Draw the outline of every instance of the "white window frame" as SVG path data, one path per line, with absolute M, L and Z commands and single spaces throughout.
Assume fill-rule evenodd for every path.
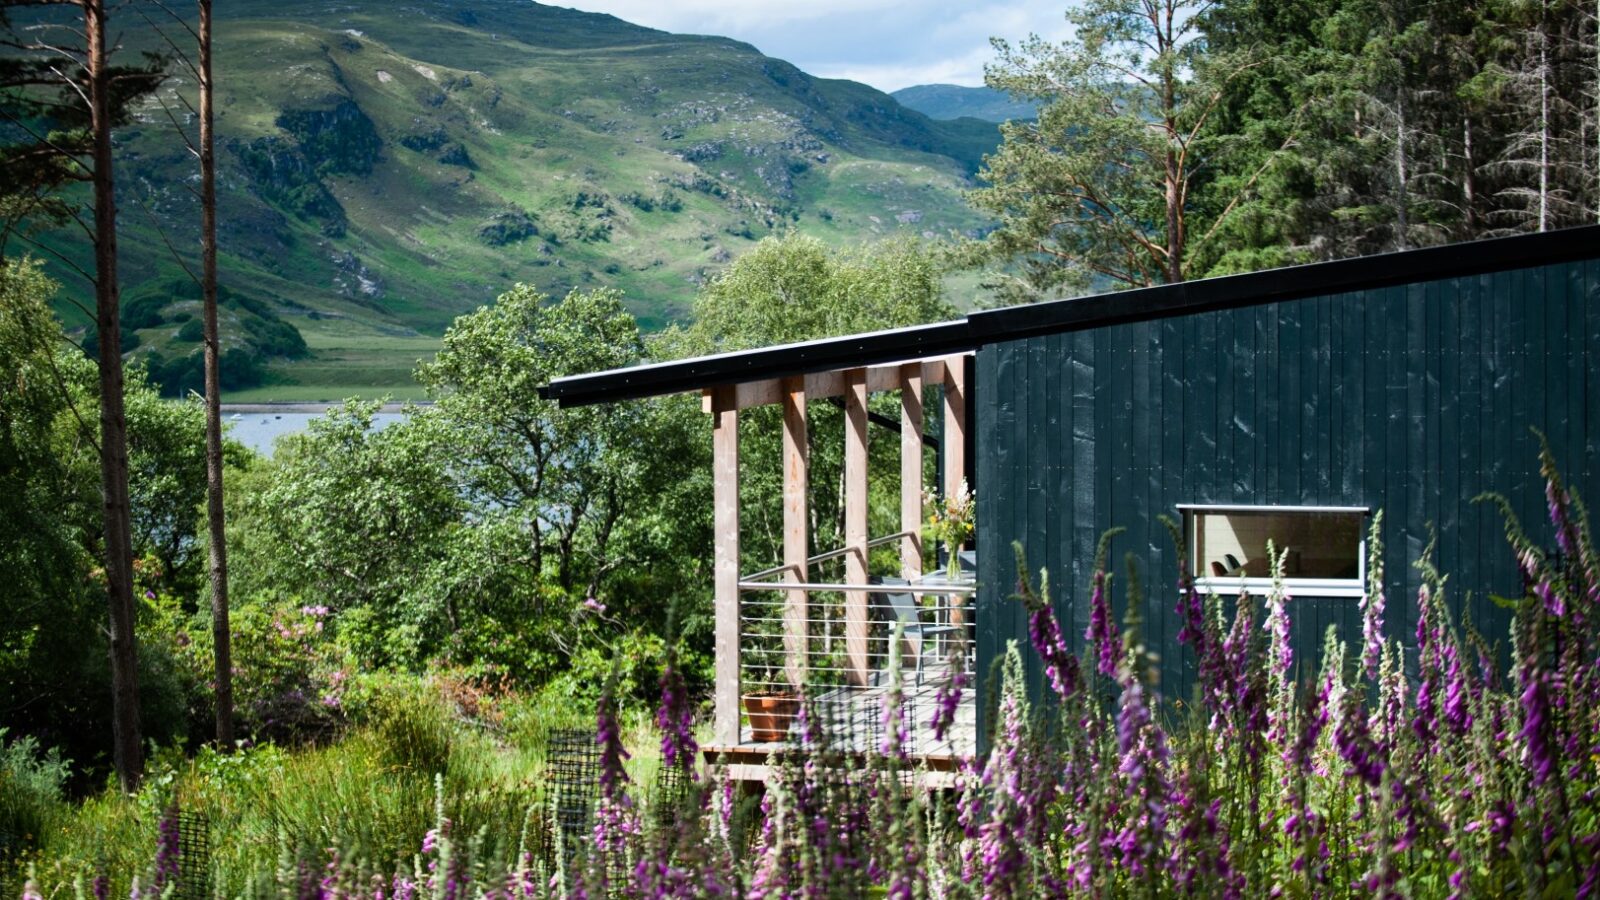
M 1189 565 L 1193 567 L 1198 557 L 1198 529 L 1192 526 L 1194 514 L 1238 513 L 1327 514 L 1361 514 L 1365 520 L 1371 517 L 1371 508 L 1363 506 L 1316 506 L 1225 504 L 1178 504 Z M 1358 575 L 1353 579 L 1311 578 L 1283 578 L 1283 584 L 1290 597 L 1349 598 L 1356 600 L 1365 596 L 1367 587 L 1367 529 L 1364 523 L 1358 545 Z M 1264 596 L 1272 589 L 1271 577 L 1219 577 L 1211 575 L 1194 575 L 1194 583 L 1200 594 L 1213 593 L 1223 596 L 1235 596 L 1246 591 L 1255 596 Z

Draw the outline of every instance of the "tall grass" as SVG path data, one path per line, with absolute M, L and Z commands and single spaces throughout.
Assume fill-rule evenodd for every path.
M 227 762 L 205 755 L 177 777 L 227 838 L 216 861 L 216 886 L 228 895 L 399 898 L 749 897 L 1021 898 L 1026 897 L 1594 897 L 1600 887 L 1600 561 L 1585 516 L 1545 454 L 1546 495 L 1559 556 L 1546 554 L 1509 515 L 1506 531 L 1528 587 L 1516 604 L 1511 666 L 1499 666 L 1486 640 L 1447 615 L 1446 580 L 1423 553 L 1415 641 L 1385 640 L 1384 615 L 1397 603 L 1375 579 L 1357 648 L 1329 635 L 1316 679 L 1296 684 L 1288 640 L 1293 612 L 1280 572 L 1265 598 L 1242 597 L 1231 611 L 1182 577 L 1176 615 L 1199 670 L 1197 697 L 1174 723 L 1166 720 L 1134 616 L 1117 625 L 1117 584 L 1099 554 L 1084 654 L 1073 653 L 1049 602 L 1046 578 L 1033 579 L 1018 548 L 1019 585 L 1032 647 L 1045 664 L 1049 703 L 1029 699 L 1017 644 L 1004 654 L 988 755 L 963 762 L 950 794 L 923 792 L 920 772 L 895 737 L 906 733 L 899 684 L 886 691 L 884 747 L 863 756 L 835 751 L 804 706 L 789 750 L 776 755 L 760 806 L 740 797 L 724 768 L 697 766 L 681 683 L 665 675 L 658 724 L 688 786 L 679 796 L 650 790 L 624 749 L 649 744 L 620 721 L 609 695 L 601 700 L 595 731 L 604 766 L 592 830 L 570 845 L 539 829 L 548 809 L 529 768 L 490 759 L 498 739 L 434 722 L 410 703 L 337 747 L 293 756 L 265 749 Z M 160 886 L 163 860 L 150 818 L 164 798 L 153 788 L 137 799 L 92 802 L 38 863 L 30 891 L 63 894 L 73 878 L 102 871 Z M 1140 610 L 1137 582 L 1130 578 L 1122 606 Z M 88 850 L 99 839 L 116 848 L 114 861 Z M 413 767 L 444 761 L 436 781 Z
M 592 713 L 573 710 L 559 698 L 507 696 L 467 715 L 449 695 L 458 686 L 448 680 L 387 676 L 369 678 L 349 693 L 355 727 L 335 744 L 292 751 L 268 744 L 225 755 L 206 747 L 191 759 L 172 752 L 158 754 L 140 794 L 129 797 L 110 789 L 73 808 L 54 792 L 28 803 L 32 854 L 0 872 L 6 894 L 17 895 L 29 866 L 46 896 L 70 896 L 76 887 L 105 874 L 110 895 L 127 896 L 139 876 L 147 887 L 161 823 L 172 810 L 203 816 L 211 832 L 212 889 L 228 897 L 266 889 L 285 862 L 312 861 L 334 847 L 351 859 L 405 861 L 415 854 L 434 823 L 437 805 L 444 801 L 457 828 L 485 833 L 476 850 L 483 860 L 511 861 L 526 822 L 540 818 L 547 802 L 544 780 L 547 737 L 555 727 L 593 727 Z M 628 740 L 648 747 L 651 742 L 643 713 L 627 719 Z M 637 778 L 650 779 L 655 754 L 643 753 L 631 770 Z M 0 798 L 0 815 L 10 815 L 12 799 L 41 796 L 8 790 Z
M 5 729 L 0 728 L 0 868 L 37 840 L 38 836 L 48 833 L 69 817 L 69 809 L 62 796 L 62 789 L 69 775 L 68 766 L 55 751 L 41 752 L 36 741 L 30 736 L 8 741 Z

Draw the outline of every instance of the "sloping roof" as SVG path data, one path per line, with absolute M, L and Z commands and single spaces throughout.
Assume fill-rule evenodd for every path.
M 959 320 L 693 358 L 559 378 L 540 388 L 540 395 L 567 407 L 619 401 L 778 377 L 956 353 L 1007 340 L 1291 300 L 1600 257 L 1600 225 L 1596 225 L 1333 261 L 971 313 Z

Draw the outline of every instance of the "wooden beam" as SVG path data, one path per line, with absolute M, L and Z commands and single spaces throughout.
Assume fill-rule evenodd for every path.
M 901 444 L 901 530 L 908 533 L 901 545 L 901 561 L 902 577 L 913 580 L 922 574 L 922 550 L 921 529 L 923 509 L 922 491 L 924 453 L 922 439 L 924 414 L 923 393 L 923 365 L 909 364 L 901 368 L 901 409 L 902 413 Z
M 844 475 L 845 512 L 844 533 L 845 547 L 849 551 L 845 556 L 845 583 L 850 584 L 865 584 L 868 577 L 868 459 L 867 373 L 863 368 L 847 372 Z M 870 670 L 869 649 L 869 600 L 867 590 L 845 591 L 846 670 L 849 680 L 855 685 L 867 685 Z
M 787 581 L 798 584 L 809 581 L 808 496 L 809 456 L 805 380 L 803 376 L 784 378 L 783 491 L 784 564 L 788 567 Z M 805 591 L 792 590 L 787 593 L 784 639 L 788 680 L 798 690 L 805 685 L 807 653 L 809 648 L 808 595 Z
M 845 395 L 847 389 L 846 372 L 861 370 L 836 370 L 788 377 L 764 379 L 707 389 L 702 392 L 702 410 L 708 414 L 713 412 L 712 392 L 725 388 L 733 390 L 735 408 L 741 410 L 758 406 L 782 403 L 785 395 L 784 383 L 793 378 L 803 378 L 808 399 L 815 400 Z M 959 354 L 926 360 L 866 367 L 868 392 L 879 392 L 899 389 L 902 370 L 908 366 L 921 366 L 924 383 L 938 383 L 944 380 L 947 367 L 963 367 L 964 355 Z
M 943 379 L 944 389 L 944 435 L 943 439 L 944 489 L 946 496 L 954 494 L 958 489 L 966 473 L 965 440 L 967 428 L 967 396 L 964 360 L 958 357 L 946 366 Z
M 715 684 L 714 737 L 721 744 L 738 744 L 740 735 L 741 677 L 740 673 L 739 518 L 739 464 L 738 415 L 732 388 L 724 387 L 714 391 L 713 469 L 714 473 L 714 602 L 715 606 L 714 649 Z
M 949 360 L 944 372 L 944 433 L 942 450 L 944 469 L 944 489 L 946 497 L 955 494 L 964 481 L 966 469 L 966 442 L 968 401 L 965 358 L 955 357 Z M 966 598 L 950 597 L 953 602 L 950 615 L 951 624 L 963 629 L 966 623 L 966 603 L 972 602 Z M 946 552 L 952 556 L 960 552 L 960 547 L 949 547 Z M 964 639 L 956 642 L 956 647 L 964 647 Z

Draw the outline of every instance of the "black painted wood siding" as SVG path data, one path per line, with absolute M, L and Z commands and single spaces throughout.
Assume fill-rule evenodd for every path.
M 1116 525 L 1128 529 L 1111 547 L 1118 572 L 1117 615 L 1125 612 L 1124 554 L 1135 554 L 1145 583 L 1144 632 L 1162 660 L 1162 694 L 1188 700 L 1195 668 L 1193 656 L 1176 642 L 1176 551 L 1158 515 L 1178 516 L 1177 503 L 1367 506 L 1385 511 L 1389 634 L 1413 642 L 1419 576 L 1413 565 L 1428 539 L 1430 522 L 1438 528 L 1437 562 L 1449 576 L 1448 601 L 1458 613 L 1465 604 L 1487 637 L 1504 642 L 1508 618 L 1487 595 L 1516 595 L 1521 587 L 1497 511 L 1472 499 L 1485 490 L 1507 494 L 1529 530 L 1552 546 L 1531 426 L 1546 432 L 1570 485 L 1600 508 L 1600 261 L 1590 260 L 1056 334 L 984 346 L 977 352 L 976 387 L 979 580 L 978 661 L 980 684 L 1009 639 L 1022 643 L 1036 695 L 1042 684 L 1020 604 L 1010 599 L 1016 580 L 1011 543 L 1020 539 L 1034 571 L 1048 567 L 1057 611 L 1074 648 L 1082 644 L 1094 550 L 1100 533 Z M 1295 597 L 1291 604 L 1297 665 L 1314 674 L 1326 626 L 1337 625 L 1353 649 L 1361 640 L 1358 600 Z

